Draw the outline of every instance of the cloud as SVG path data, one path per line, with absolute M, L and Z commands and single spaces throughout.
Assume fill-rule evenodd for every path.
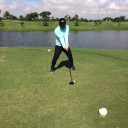
M 119 8 L 115 3 L 111 3 L 109 7 L 110 9 L 119 10 Z
M 108 4 L 109 2 L 109 0 L 99 0 L 99 4 L 102 6 Z
M 9 6 L 10 9 L 16 9 L 17 5 L 17 2 L 13 1 Z
M 31 7 L 26 7 L 24 11 L 26 12 L 30 12 L 31 11 Z
M 0 0 L 0 9 L 3 9 L 4 3 L 5 1 L 4 0 Z
M 80 18 L 81 17 L 86 18 L 97 19 L 99 13 L 100 18 L 102 18 L 108 16 L 114 17 L 122 15 L 128 16 L 127 15 L 128 0 L 89 0 L 75 0 L 77 1 L 71 0 L 33 0 L 29 2 L 28 0 L 12 0 L 8 2 L 9 1 L 4 0 L 0 0 L 0 9 L 2 9 L 2 14 L 1 14 L 2 16 L 5 11 L 9 11 L 12 14 L 16 16 L 20 16 L 21 15 L 25 16 L 27 14 L 32 12 L 36 12 L 40 13 L 44 11 L 49 11 L 52 13 L 51 16 L 58 17 L 58 18 L 63 17 L 68 14 L 72 17 L 76 14 L 78 14 Z
M 126 4 L 128 4 L 128 0 L 126 0 L 125 3 Z

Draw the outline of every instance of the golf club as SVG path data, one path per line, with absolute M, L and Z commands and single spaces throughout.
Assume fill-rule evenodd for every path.
M 67 51 L 68 53 L 68 55 L 69 67 L 70 72 L 71 82 L 69 82 L 70 85 L 74 85 L 75 83 L 76 82 L 72 80 L 72 76 L 71 71 L 69 58 L 69 50 Z

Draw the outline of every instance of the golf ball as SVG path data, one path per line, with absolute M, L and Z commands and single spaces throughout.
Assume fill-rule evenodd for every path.
M 104 117 L 107 115 L 107 109 L 105 108 L 100 108 L 99 110 L 99 114 Z
M 48 49 L 48 52 L 51 52 L 51 49 Z

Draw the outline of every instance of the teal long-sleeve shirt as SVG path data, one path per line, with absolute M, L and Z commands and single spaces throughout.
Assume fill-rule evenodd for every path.
M 55 29 L 56 41 L 56 45 L 61 46 L 64 48 L 67 48 L 69 46 L 68 41 L 69 30 L 69 26 L 67 24 L 64 29 L 60 28 L 60 26 L 59 26 Z

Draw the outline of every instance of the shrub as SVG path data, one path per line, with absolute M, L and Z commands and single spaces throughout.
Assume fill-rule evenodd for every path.
M 23 28 L 24 23 L 22 20 L 20 23 Z
M 48 26 L 48 24 L 46 20 L 44 21 L 43 22 L 43 26 Z
M 98 22 L 95 22 L 95 26 L 98 26 Z
M 3 21 L 0 20 L 0 24 L 1 28 L 3 26 L 5 26 L 3 22 Z
M 75 22 L 75 26 L 79 26 L 79 23 L 77 19 Z

